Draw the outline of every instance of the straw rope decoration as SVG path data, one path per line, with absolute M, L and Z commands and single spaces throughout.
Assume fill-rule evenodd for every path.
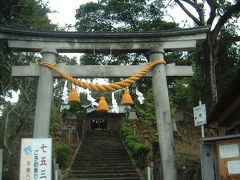
M 58 73 L 63 77 L 68 80 L 74 84 L 83 88 L 88 89 L 91 91 L 104 92 L 112 92 L 121 89 L 123 89 L 131 85 L 144 76 L 145 72 L 146 73 L 157 65 L 160 64 L 165 64 L 167 63 L 163 60 L 156 60 L 156 61 L 149 63 L 147 67 L 146 67 L 138 73 L 122 81 L 107 85 L 101 85 L 88 83 L 78 80 L 63 72 L 56 68 L 56 64 L 51 64 L 44 62 L 38 63 L 41 65 L 46 66 L 52 69 Z

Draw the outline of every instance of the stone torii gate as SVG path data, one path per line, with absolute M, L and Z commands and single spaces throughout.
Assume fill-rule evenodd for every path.
M 180 29 L 155 32 L 127 33 L 94 33 L 64 32 L 54 32 L 14 29 L 10 27 L 0 26 L 0 40 L 4 40 L 8 42 L 8 46 L 13 50 L 20 51 L 24 51 L 41 52 L 42 56 L 42 62 L 46 62 L 52 64 L 56 63 L 56 57 L 57 53 L 67 53 L 76 52 L 80 53 L 91 52 L 141 52 L 148 53 L 151 62 L 164 59 L 164 51 L 169 50 L 188 50 L 192 49 L 205 38 L 209 27 L 202 27 L 187 29 Z M 177 180 L 177 175 L 173 133 L 166 76 L 192 76 L 192 68 L 188 66 L 175 66 L 175 64 L 159 64 L 152 71 L 147 73 L 144 77 L 152 77 L 152 81 L 155 105 L 157 126 L 161 155 L 164 180 Z M 47 138 L 49 133 L 50 114 L 53 85 L 53 79 L 60 76 L 47 67 L 41 66 L 37 64 L 31 64 L 28 66 L 13 66 L 12 71 L 12 76 L 19 77 L 39 77 L 36 110 L 35 115 L 34 138 Z M 127 66 L 87 66 L 58 64 L 56 67 L 62 71 L 74 77 L 85 78 L 92 78 L 129 77 L 135 74 L 145 67 L 146 64 Z

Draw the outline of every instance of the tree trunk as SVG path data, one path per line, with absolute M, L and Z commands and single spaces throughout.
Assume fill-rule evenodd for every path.
M 206 75 L 206 80 L 209 84 L 210 94 L 210 101 L 208 104 L 209 111 L 211 111 L 218 101 L 218 92 L 217 88 L 216 71 L 217 57 L 217 53 L 219 48 L 219 44 L 214 33 L 215 32 L 209 32 L 207 38 L 205 42 L 205 46 L 204 47 L 205 57 L 204 57 L 207 63 L 207 68 L 205 69 L 207 76 Z

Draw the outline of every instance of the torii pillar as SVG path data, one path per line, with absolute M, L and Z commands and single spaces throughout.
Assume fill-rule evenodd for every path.
M 48 138 L 49 133 L 50 117 L 51 109 L 53 85 L 53 79 L 52 70 L 46 67 L 42 66 L 40 68 L 40 74 L 38 84 L 37 98 L 36 105 L 35 117 L 34 130 L 33 137 L 36 138 Z M 56 58 L 57 52 L 55 49 L 51 48 L 43 48 L 41 51 L 42 57 L 42 61 L 54 64 L 56 63 Z
M 176 158 L 173 134 L 173 126 L 171 116 L 168 91 L 166 76 L 165 68 L 165 64 L 158 64 L 152 71 L 152 83 L 154 98 L 157 127 L 160 150 L 163 172 L 163 180 L 177 180 Z M 164 50 L 159 47 L 155 47 L 150 49 L 149 56 L 151 62 L 158 60 L 164 60 Z

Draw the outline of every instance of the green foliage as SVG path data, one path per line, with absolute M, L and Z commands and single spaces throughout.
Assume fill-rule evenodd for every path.
M 76 16 L 77 22 L 75 26 L 78 31 L 85 32 L 132 32 L 151 31 L 155 31 L 165 29 L 171 29 L 176 27 L 176 23 L 168 23 L 163 20 L 163 13 L 161 9 L 160 10 L 160 5 L 156 6 L 148 0 L 101 0 L 96 3 L 91 2 L 80 6 L 77 10 Z M 112 50 L 109 50 L 109 53 L 95 54 L 86 54 L 80 58 L 81 64 L 88 65 L 101 64 L 101 65 L 132 64 L 137 64 L 147 61 L 145 54 L 115 53 L 114 54 L 110 52 Z
M 175 115 L 174 111 L 180 108 L 182 107 L 186 108 L 190 110 L 197 104 L 200 98 L 199 95 L 200 92 L 204 86 L 201 86 L 199 83 L 198 85 L 202 87 L 198 90 L 197 90 L 193 87 L 194 81 L 196 77 L 192 77 L 194 78 L 186 78 L 175 80 L 174 84 L 174 88 L 171 89 L 171 94 L 170 99 L 172 115 Z M 174 110 L 174 106 L 176 109 Z
M 131 135 L 132 133 L 132 132 L 131 128 L 121 128 L 121 132 L 123 137 L 126 138 L 126 137 Z
M 63 145 L 59 147 L 55 150 L 56 156 L 56 161 L 59 165 L 60 168 L 67 168 L 67 163 L 70 156 L 71 151 L 70 147 L 66 144 L 63 144 Z
M 52 30 L 56 29 L 57 26 L 51 23 L 50 19 L 48 18 L 47 14 L 51 12 L 47 4 L 48 3 L 45 3 L 41 0 L 12 0 L 14 1 L 3 0 L 0 11 L 1 18 L 1 24 L 6 24 L 16 26 L 18 26 L 30 29 L 37 29 Z
M 138 31 L 136 32 L 143 31 L 148 31 L 173 28 L 177 25 L 173 23 L 167 23 L 162 20 L 163 15 L 163 11 L 157 6 L 153 3 L 149 3 L 149 0 L 128 0 L 124 1 L 120 0 L 100 0 L 97 4 L 92 2 L 82 5 L 77 9 L 76 18 L 79 21 L 75 24 L 78 31 L 89 32 L 99 31 L 106 32 L 106 31 L 111 32 L 116 31 L 114 32 L 132 31 L 130 32 Z
M 52 111 L 51 115 L 50 124 L 50 134 L 53 135 L 59 131 L 60 131 L 61 127 L 60 120 L 61 122 L 61 115 L 60 113 L 56 111 Z
M 137 143 L 136 144 L 134 147 L 134 148 L 133 154 L 135 155 L 142 154 L 146 154 L 152 149 L 150 147 L 143 144 Z
M 228 44 L 222 43 L 222 44 L 219 49 L 218 58 L 218 62 L 216 66 L 216 76 L 217 80 L 218 90 L 219 97 L 220 97 L 224 94 L 225 90 L 231 82 L 232 79 L 235 78 L 235 74 L 240 70 L 240 52 L 239 45 L 237 45 L 237 43 Z M 222 28 L 220 34 L 221 35 L 219 35 L 223 42 L 236 36 L 236 27 L 230 27 L 233 25 L 229 25 L 225 28 Z
M 86 108 L 83 108 L 81 105 L 81 103 L 71 103 L 68 112 L 75 114 L 79 120 L 81 119 L 85 119 L 87 115 Z
M 177 169 L 185 169 L 186 167 L 186 160 L 184 159 L 177 159 Z
M 149 89 L 145 94 L 145 99 L 143 104 L 136 104 L 135 108 L 136 110 L 136 112 L 139 118 L 144 121 L 150 122 L 153 127 L 155 126 L 156 117 L 155 114 L 155 107 L 153 94 L 152 89 Z
M 204 47 L 199 47 L 193 52 L 188 54 L 188 57 L 192 62 L 194 74 L 191 79 L 187 80 L 189 85 L 186 90 L 187 90 L 188 97 L 185 97 L 189 100 L 192 99 L 191 102 L 187 106 L 192 107 L 197 105 L 199 100 L 207 104 L 211 104 L 209 80 L 209 63 L 204 55 Z M 218 98 L 221 98 L 232 79 L 235 77 L 236 72 L 240 70 L 240 53 L 239 49 L 236 45 L 236 43 L 228 44 L 221 44 L 220 42 L 220 46 L 217 55 L 217 60 L 215 73 L 216 77 L 218 93 Z M 235 29 L 232 27 L 228 29 L 223 27 L 221 30 L 219 36 L 223 42 L 228 39 L 231 39 L 235 34 Z M 179 97 L 181 96 L 179 92 Z
M 136 138 L 135 136 L 128 134 L 130 135 L 125 136 L 125 143 L 127 144 L 131 143 L 135 143 L 138 142 L 137 136 Z
M 129 151 L 135 162 L 137 167 L 144 169 L 146 166 L 146 157 L 148 153 L 149 153 L 151 149 L 150 147 L 143 144 L 139 143 L 139 141 L 137 137 L 133 136 L 131 128 L 122 128 L 121 130 L 123 139 L 126 146 Z
M 136 166 L 143 169 L 144 168 L 146 167 L 145 163 L 147 154 L 149 153 L 151 149 L 150 147 L 143 144 L 138 143 L 134 143 L 133 149 L 131 153 L 133 154 L 131 155 L 135 158 L 133 159 L 136 159 Z

